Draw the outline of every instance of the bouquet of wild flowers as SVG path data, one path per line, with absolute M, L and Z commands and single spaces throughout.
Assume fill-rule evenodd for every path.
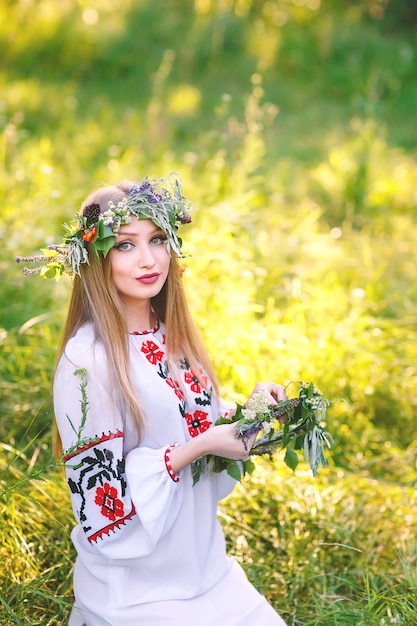
M 284 461 L 293 471 L 298 463 L 297 450 L 304 450 L 304 459 L 309 462 L 313 476 L 317 475 L 319 466 L 327 466 L 324 450 L 325 446 L 331 447 L 332 439 L 323 424 L 330 403 L 312 383 L 301 382 L 298 397 L 280 402 L 275 406 L 269 406 L 264 392 L 257 392 L 248 401 L 245 407 L 238 404 L 235 415 L 230 419 L 220 418 L 215 425 L 233 422 L 236 427 L 236 437 L 241 438 L 246 448 L 248 440 L 254 435 L 258 435 L 248 455 L 267 455 L 271 458 L 278 448 L 286 450 Z M 244 461 L 237 461 L 213 455 L 209 455 L 199 459 L 192 464 L 192 472 L 194 484 L 198 481 L 205 470 L 217 472 L 225 470 L 235 479 L 240 480 L 242 474 L 251 473 L 255 466 L 250 458 Z

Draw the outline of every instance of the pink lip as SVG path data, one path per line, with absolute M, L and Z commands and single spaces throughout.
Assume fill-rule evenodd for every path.
M 158 280 L 160 274 L 158 273 L 151 273 L 153 274 L 149 274 L 141 276 L 135 279 L 139 282 L 143 284 L 152 284 Z

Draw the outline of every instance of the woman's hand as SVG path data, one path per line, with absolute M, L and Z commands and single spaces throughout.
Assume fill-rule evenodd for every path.
M 247 458 L 256 438 L 256 434 L 244 441 L 236 436 L 236 424 L 225 424 L 208 430 L 201 434 L 197 438 L 206 448 L 205 454 L 212 454 L 235 460 L 243 460 Z M 257 383 L 250 397 L 257 393 L 262 392 L 265 396 L 269 405 L 274 406 L 280 402 L 288 399 L 287 394 L 283 386 L 271 381 Z
M 235 460 L 243 460 L 247 458 L 250 450 L 255 440 L 256 434 L 246 442 L 246 449 L 244 442 L 236 434 L 236 425 L 233 423 L 219 425 L 209 429 L 198 436 L 203 444 L 205 449 L 205 454 L 211 454 Z
M 254 396 L 253 395 L 262 391 L 267 399 L 269 405 L 274 406 L 279 402 L 287 400 L 288 398 L 287 394 L 283 386 L 278 384 L 271 381 L 266 382 L 260 382 L 256 384 L 254 389 L 250 397 Z
M 173 449 L 170 454 L 171 464 L 173 470 L 176 474 L 189 464 L 201 457 L 211 454 L 235 460 L 242 460 L 247 459 L 250 451 L 255 441 L 256 434 L 244 442 L 236 436 L 236 425 L 233 423 L 212 427 L 185 443 Z M 257 393 L 263 391 L 270 405 L 274 406 L 281 401 L 287 400 L 287 395 L 283 386 L 269 381 L 270 382 L 257 383 L 250 397 Z

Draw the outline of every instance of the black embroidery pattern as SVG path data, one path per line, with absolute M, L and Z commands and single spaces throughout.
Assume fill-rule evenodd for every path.
M 78 511 L 79 519 L 84 531 L 88 536 L 89 541 L 95 541 L 122 525 L 135 514 L 134 504 L 130 502 L 130 511 L 126 513 L 125 509 L 126 503 L 122 500 L 125 496 L 127 484 L 124 473 L 124 460 L 120 458 L 116 459 L 111 447 L 110 441 L 124 436 L 121 430 L 85 443 L 65 457 L 65 462 L 68 473 L 72 471 L 72 476 L 68 476 L 68 483 L 70 491 L 79 496 L 80 504 Z M 94 503 L 98 508 L 103 520 L 109 523 L 98 529 L 93 529 L 87 522 L 86 505 L 91 506 L 91 495 L 88 493 L 93 490 L 94 496 Z
M 196 404 L 200 406 L 210 406 L 211 404 L 211 396 L 206 390 L 202 390 L 202 397 L 196 397 L 195 400 Z

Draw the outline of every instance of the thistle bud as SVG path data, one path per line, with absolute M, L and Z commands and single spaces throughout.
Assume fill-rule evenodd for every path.
M 83 208 L 82 214 L 86 219 L 86 223 L 88 227 L 96 223 L 99 219 L 101 212 L 99 204 L 93 203 Z

